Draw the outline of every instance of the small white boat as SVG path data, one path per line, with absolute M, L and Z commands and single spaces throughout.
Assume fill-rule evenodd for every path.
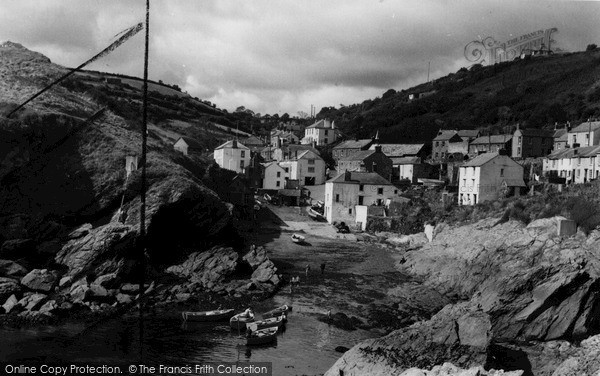
M 293 233 L 291 237 L 292 241 L 296 243 L 303 243 L 305 241 L 305 237 L 301 235 Z
M 217 310 L 196 312 L 189 311 L 187 312 L 182 312 L 182 316 L 184 321 L 196 321 L 203 322 L 224 321 L 228 320 L 232 317 L 234 313 L 234 309 Z
M 254 316 L 253 314 L 249 315 L 246 314 L 246 312 L 242 312 L 231 317 L 230 322 L 230 327 L 233 329 L 245 330 L 248 323 L 251 323 L 255 321 Z
M 255 330 L 250 332 L 246 339 L 246 345 L 258 345 L 270 343 L 275 341 L 277 332 L 279 327 L 272 327 L 270 328 L 261 329 Z
M 283 325 L 287 320 L 285 314 L 282 315 L 263 319 L 263 320 L 254 321 L 254 322 L 248 324 L 248 327 L 256 327 L 256 329 L 255 330 L 268 328 L 273 327 L 279 327 Z
M 285 315 L 288 312 L 292 310 L 292 306 L 290 306 L 286 304 L 283 304 L 285 305 L 276 308 L 270 311 L 263 313 L 262 316 L 264 318 L 273 317 L 277 317 Z

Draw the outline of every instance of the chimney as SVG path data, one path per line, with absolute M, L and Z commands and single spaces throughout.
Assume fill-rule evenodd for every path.
M 335 129 L 335 121 L 332 121 L 331 124 L 331 129 Z
M 351 172 L 347 170 L 344 173 L 344 181 L 351 181 Z
M 566 129 L 568 133 L 571 129 L 571 125 L 569 120 L 566 124 Z
M 502 148 L 498 150 L 498 155 L 506 156 L 508 155 L 508 151 L 504 148 Z
M 382 153 L 382 149 L 381 145 L 376 145 L 375 148 L 375 152 L 378 153 Z
M 517 123 L 516 126 L 516 130 L 520 130 L 520 123 Z
M 234 139 L 232 143 L 232 148 L 236 148 L 238 147 L 237 142 L 238 141 Z

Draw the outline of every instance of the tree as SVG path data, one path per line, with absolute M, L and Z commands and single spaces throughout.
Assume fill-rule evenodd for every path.
M 597 49 L 598 48 L 596 44 L 589 44 L 588 46 L 587 44 L 586 51 L 592 51 Z
M 309 116 L 308 115 L 306 112 L 302 111 L 298 111 L 297 113 L 299 118 L 301 119 L 305 119 Z

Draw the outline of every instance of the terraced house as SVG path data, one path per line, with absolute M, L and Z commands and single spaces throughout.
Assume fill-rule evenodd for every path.
M 305 135 L 301 142 L 304 144 L 314 144 L 318 146 L 328 145 L 334 143 L 337 139 L 337 135 L 334 122 L 326 119 L 322 119 L 311 125 L 305 128 Z
M 553 136 L 554 132 L 552 131 L 537 129 L 520 129 L 518 124 L 512 138 L 512 158 L 516 158 L 520 159 L 525 158 L 534 158 L 546 156 L 551 153 L 553 146 L 554 139 Z
M 574 148 L 566 148 L 555 151 L 546 157 L 543 161 L 543 167 L 544 175 L 549 178 L 564 178 L 565 183 L 572 184 L 585 183 L 600 177 L 600 146 L 593 146 Z

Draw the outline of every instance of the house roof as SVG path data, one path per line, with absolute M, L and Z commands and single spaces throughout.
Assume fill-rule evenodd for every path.
M 457 134 L 457 131 L 455 130 L 441 130 L 437 133 L 439 134 L 432 140 L 435 141 L 446 141 L 450 139 Z
M 215 150 L 217 150 L 227 148 L 234 148 L 245 149 L 249 150 L 249 148 L 242 144 L 238 141 L 234 140 L 230 140 L 215 148 Z
M 299 154 L 296 159 L 300 159 L 306 156 L 311 153 L 313 153 L 316 159 L 323 160 L 319 154 L 314 152 L 311 150 L 305 150 Z
M 518 129 L 521 133 L 523 136 L 532 137 L 549 137 L 547 138 L 553 137 L 554 131 L 529 128 L 531 129 Z
M 358 140 L 350 140 L 344 141 L 339 144 L 332 149 L 341 149 L 350 148 L 354 149 L 358 148 L 361 149 L 368 146 L 374 140 L 368 139 L 362 139 Z
M 309 150 L 320 156 L 320 152 L 309 144 L 287 144 L 289 145 L 284 145 L 283 144 L 282 149 L 293 152 L 298 151 L 305 150 Z
M 485 153 L 478 155 L 478 156 L 463 164 L 461 167 L 478 167 L 483 165 L 494 159 L 500 155 L 498 153 L 494 153 L 488 152 L 489 153 Z
M 592 157 L 600 154 L 600 146 L 586 146 L 588 147 L 571 148 L 567 148 L 555 151 L 548 155 L 547 159 L 562 159 L 580 157 Z
M 554 138 L 558 138 L 562 137 L 562 136 L 567 135 L 567 130 L 563 128 L 562 128 L 554 131 L 553 136 Z M 565 140 L 566 140 L 566 136 L 565 136 Z
M 591 122 L 586 122 L 581 124 L 575 128 L 568 132 L 571 133 L 584 133 L 597 130 L 600 129 L 600 121 L 589 121 Z
M 479 136 L 479 130 L 460 130 L 459 129 L 458 134 L 461 138 L 475 138 Z
M 492 135 L 490 136 L 483 136 L 479 137 L 471 142 L 472 145 L 483 144 L 503 144 L 512 140 L 512 135 Z
M 331 126 L 327 126 L 325 122 L 325 119 L 322 119 L 311 125 L 306 127 L 307 128 L 315 128 L 328 129 L 332 129 L 332 127 Z
M 340 161 L 358 161 L 363 160 L 371 155 L 375 153 L 375 150 L 362 150 L 354 153 L 348 156 L 341 158 L 340 157 Z
M 244 140 L 244 142 L 246 145 L 247 146 L 251 146 L 260 145 L 260 146 L 264 145 L 264 142 L 262 140 L 255 136 L 251 136 Z
M 357 172 L 353 171 L 351 172 L 343 172 L 328 181 L 333 183 L 352 184 L 382 185 L 394 185 L 377 173 L 373 172 Z M 346 181 L 346 174 L 348 174 L 350 179 Z
M 183 140 L 188 146 L 188 148 L 195 149 L 203 150 L 204 149 L 202 145 L 196 140 L 192 138 L 186 136 L 182 136 L 176 141 Z
M 421 158 L 419 157 L 391 157 L 393 165 L 406 164 L 420 164 L 421 162 Z
M 383 153 L 388 157 L 392 157 L 413 156 L 418 154 L 423 148 L 425 144 L 380 144 Z M 376 145 L 372 145 L 369 149 L 374 150 Z

